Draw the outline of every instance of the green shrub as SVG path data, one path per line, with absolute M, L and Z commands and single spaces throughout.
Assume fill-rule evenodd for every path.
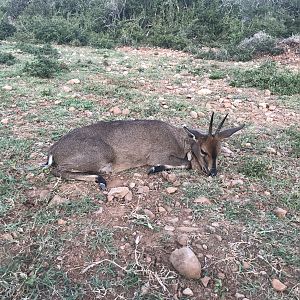
M 0 52 L 0 64 L 12 65 L 16 62 L 16 58 L 10 53 Z
M 60 72 L 65 68 L 63 64 L 56 61 L 56 60 L 49 58 L 41 56 L 38 56 L 33 62 L 29 63 L 27 62 L 22 70 L 32 76 L 36 77 L 45 78 L 49 78 L 53 77 L 56 73 Z
M 293 72 L 287 69 L 279 70 L 275 62 L 267 62 L 256 68 L 249 70 L 238 70 L 234 72 L 234 77 L 230 84 L 231 86 L 240 87 L 256 87 L 262 89 L 268 89 L 274 93 L 282 95 L 291 95 L 300 93 L 300 72 Z
M 58 51 L 49 44 L 46 44 L 40 47 L 32 44 L 24 43 L 18 43 L 15 47 L 23 52 L 35 55 L 54 57 L 55 58 L 59 56 L 59 55 Z
M 97 48 L 104 49 L 112 49 L 116 46 L 116 42 L 112 39 L 111 39 L 109 35 L 105 34 L 97 33 L 99 34 L 93 33 L 94 34 L 90 35 L 89 42 L 90 45 Z
M 291 127 L 287 129 L 286 132 L 288 134 L 291 146 L 292 151 L 291 152 L 292 155 L 298 158 L 300 158 L 300 132 L 298 129 Z
M 7 21 L 3 20 L 1 21 L 0 22 L 0 40 L 3 40 L 11 36 L 13 36 L 16 31 L 16 29 L 14 25 L 8 23 Z
M 217 80 L 218 79 L 222 79 L 226 77 L 226 72 L 222 70 L 216 70 L 214 71 L 210 74 L 209 79 Z

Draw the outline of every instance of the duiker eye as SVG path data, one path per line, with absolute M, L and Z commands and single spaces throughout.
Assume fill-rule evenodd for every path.
M 200 149 L 200 151 L 203 156 L 207 156 L 209 154 L 206 152 L 202 149 Z

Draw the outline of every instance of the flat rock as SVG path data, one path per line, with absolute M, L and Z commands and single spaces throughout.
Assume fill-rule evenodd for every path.
M 170 257 L 170 261 L 174 268 L 182 275 L 187 278 L 192 279 L 199 279 L 201 276 L 201 266 L 199 261 L 197 257 L 191 249 L 187 247 L 183 247 L 175 250 L 171 253 Z
M 125 197 L 129 192 L 130 191 L 128 187 L 123 187 L 125 186 L 121 187 L 112 188 L 109 192 L 107 196 L 108 201 L 114 200 L 112 199 L 115 198 L 121 199 Z
M 10 91 L 14 88 L 13 87 L 9 85 L 6 85 L 2 87 L 3 90 Z
M 208 198 L 204 197 L 200 197 L 195 199 L 194 200 L 193 202 L 197 204 L 210 205 L 212 204 L 210 200 Z
M 9 123 L 9 119 L 7 118 L 5 118 L 1 120 L 1 123 L 5 125 Z
M 202 95 L 208 95 L 212 93 L 212 90 L 205 88 L 201 89 L 197 92 L 197 94 Z
M 68 86 L 62 86 L 62 91 L 66 93 L 68 93 L 72 91 L 72 90 L 73 89 Z
M 183 233 L 183 234 L 178 235 L 176 240 L 178 243 L 179 244 L 182 246 L 186 246 L 188 245 L 189 237 L 188 235 Z
M 81 81 L 77 78 L 73 79 L 72 79 L 67 82 L 67 84 L 73 84 L 71 85 L 75 84 L 79 84 L 80 82 Z
M 287 286 L 281 282 L 281 281 L 277 279 L 273 279 L 271 283 L 272 283 L 272 286 L 276 291 L 281 292 L 282 292 L 287 289 Z
M 164 230 L 169 231 L 174 231 L 175 229 L 175 227 L 174 226 L 166 225 L 164 228 Z
M 168 194 L 174 194 L 178 189 L 175 187 L 167 187 L 166 190 Z
M 150 210 L 148 209 L 144 209 L 144 214 L 150 218 L 148 219 L 154 219 L 155 218 L 155 214 Z

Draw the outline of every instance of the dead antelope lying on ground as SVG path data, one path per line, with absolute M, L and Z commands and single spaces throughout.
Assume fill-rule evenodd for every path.
M 47 167 L 52 166 L 52 174 L 68 179 L 91 180 L 98 182 L 101 189 L 106 188 L 106 182 L 102 175 L 112 171 L 117 172 L 128 169 L 147 165 L 151 167 L 147 173 L 150 174 L 175 168 L 182 168 L 189 169 L 193 167 L 199 167 L 208 175 L 215 176 L 217 172 L 217 157 L 221 148 L 221 141 L 242 129 L 245 125 L 220 131 L 228 115 L 221 121 L 214 134 L 212 130 L 214 112 L 211 117 L 208 134 L 204 134 L 197 130 L 184 127 L 176 127 L 161 121 L 151 120 L 103 121 L 71 131 L 59 140 L 49 149 Z

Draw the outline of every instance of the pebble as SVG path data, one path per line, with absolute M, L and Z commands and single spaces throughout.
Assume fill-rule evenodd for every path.
M 133 189 L 136 185 L 136 183 L 134 182 L 130 182 L 129 184 L 129 188 Z
M 201 281 L 204 287 L 207 287 L 209 282 L 211 279 L 210 277 L 206 276 L 202 278 Z
M 218 278 L 221 279 L 225 279 L 225 274 L 221 272 L 220 271 L 217 275 Z
M 195 199 L 194 200 L 193 202 L 197 204 L 210 205 L 211 205 L 211 202 L 208 198 L 204 197 L 200 197 Z
M 275 213 L 277 217 L 281 219 L 286 217 L 287 212 L 288 211 L 279 207 L 278 207 L 274 210 L 274 214 Z
M 174 231 L 175 229 L 175 227 L 167 225 L 164 227 L 164 230 L 169 231 Z
M 160 206 L 159 208 L 158 206 L 158 211 L 161 213 L 165 213 L 166 211 L 166 209 L 164 207 Z
M 236 298 L 239 299 L 246 297 L 242 294 L 237 292 L 235 295 Z
M 5 118 L 1 120 L 1 123 L 6 125 L 7 124 L 9 123 L 9 119 L 7 118 Z
M 77 78 L 73 79 L 72 79 L 67 82 L 67 84 L 79 84 L 80 82 L 81 81 Z
M 9 85 L 6 85 L 2 87 L 3 90 L 10 91 L 14 88 L 13 87 Z
M 170 261 L 173 266 L 179 273 L 187 278 L 192 279 L 199 279 L 201 275 L 201 265 L 198 259 L 194 253 L 190 248 L 186 247 L 182 247 L 182 248 L 174 250 L 171 254 L 170 257 Z
M 183 295 L 188 296 L 193 296 L 194 295 L 193 291 L 189 288 L 185 288 L 182 292 Z
M 176 174 L 172 173 L 168 174 L 167 173 L 167 178 L 166 178 L 170 183 L 174 183 L 175 182 L 177 178 Z
M 107 196 L 107 200 L 110 201 L 112 201 L 114 197 L 115 198 L 121 199 L 125 197 L 129 192 L 130 191 L 128 187 L 115 187 L 117 188 L 112 188 L 109 192 Z
M 192 111 L 191 110 L 190 115 L 193 119 L 197 119 L 198 117 L 198 115 L 196 111 Z
M 178 189 L 175 187 L 168 187 L 166 190 L 168 194 L 174 194 Z
M 178 235 L 176 240 L 177 240 L 178 243 L 182 246 L 187 246 L 189 240 L 189 236 L 188 235 L 183 233 L 183 234 Z
M 201 89 L 197 92 L 197 94 L 202 95 L 208 95 L 212 93 L 213 92 L 209 89 L 205 88 Z
M 122 115 L 129 115 L 130 111 L 128 108 L 126 108 L 122 110 Z
M 72 88 L 71 88 L 67 86 L 62 86 L 62 90 L 66 93 L 68 93 L 72 91 Z
M 277 279 L 273 279 L 271 283 L 272 283 L 272 286 L 276 291 L 281 292 L 282 292 L 287 289 L 287 286 L 281 282 L 281 281 Z
M 154 219 L 155 218 L 155 214 L 150 210 L 148 209 L 144 209 L 144 214 L 150 218 L 148 219 Z
M 202 247 L 205 251 L 206 250 L 208 249 L 208 246 L 205 244 L 203 244 Z
M 271 91 L 267 89 L 267 91 L 266 89 L 264 93 L 265 95 L 267 97 L 271 96 Z
M 119 115 L 123 113 L 122 112 L 121 109 L 117 106 L 115 107 L 114 107 L 109 111 L 115 115 Z
M 64 225 L 68 222 L 67 221 L 62 219 L 58 219 L 57 224 L 60 225 Z

